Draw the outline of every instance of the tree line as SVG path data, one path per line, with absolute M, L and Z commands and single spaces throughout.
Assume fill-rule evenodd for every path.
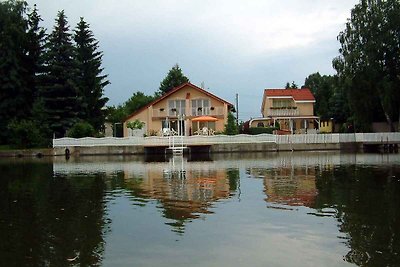
M 355 126 L 355 131 L 370 131 L 372 122 L 386 121 L 392 131 L 396 130 L 393 122 L 400 122 L 400 0 L 360 0 L 359 4 L 355 5 L 351 12 L 351 16 L 346 23 L 345 28 L 337 37 L 340 44 L 339 54 L 333 61 L 333 66 L 338 74 L 332 75 L 322 75 L 315 73 L 308 76 L 305 81 L 305 86 L 310 88 L 314 94 L 316 99 L 315 110 L 318 115 L 324 118 L 332 118 L 337 122 Z M 400 126 L 396 131 L 400 131 Z
M 65 136 L 76 125 L 84 126 L 92 134 L 97 133 L 102 129 L 106 117 L 111 122 L 122 122 L 125 117 L 166 93 L 173 88 L 189 81 L 177 64 L 169 72 L 154 95 L 147 95 L 140 91 L 136 92 L 123 105 L 106 107 L 108 98 L 104 96 L 104 88 L 110 83 L 103 73 L 102 62 L 103 53 L 99 49 L 99 45 L 88 23 L 82 18 L 71 32 L 64 10 L 58 12 L 52 31 L 48 33 L 40 24 L 42 20 L 36 5 L 31 9 L 25 1 L 9 0 L 0 2 L 0 145 L 18 143 L 23 145 L 42 146 L 49 142 L 53 136 L 58 137 Z M 339 54 L 333 61 L 333 66 L 337 73 L 333 75 L 310 74 L 305 80 L 304 86 L 311 89 L 316 99 L 315 112 L 322 118 L 332 118 L 337 122 L 354 126 L 357 131 L 371 131 L 371 123 L 377 121 L 386 121 L 394 131 L 394 122 L 399 121 L 400 113 L 400 19 L 400 0 L 360 0 L 359 4 L 354 7 L 343 31 L 337 36 L 340 44 Z M 286 88 L 297 88 L 296 83 L 286 83 Z
M 64 11 L 59 11 L 56 17 L 53 29 L 49 34 L 40 24 L 42 19 L 35 4 L 31 9 L 25 1 L 10 0 L 0 3 L 0 144 L 14 144 L 22 146 L 46 146 L 53 136 L 58 137 L 64 136 L 76 124 L 82 122 L 94 132 L 100 131 L 103 127 L 106 114 L 105 105 L 109 99 L 104 96 L 104 89 L 109 83 L 107 76 L 103 74 L 102 61 L 103 53 L 98 49 L 99 45 L 88 23 L 82 17 L 72 32 Z
M 115 123 L 122 123 L 127 116 L 133 113 L 158 98 L 167 93 L 174 88 L 179 86 L 185 83 L 190 82 L 189 78 L 183 74 L 182 70 L 177 63 L 168 71 L 166 76 L 160 83 L 159 90 L 155 91 L 153 95 L 147 95 L 141 91 L 136 92 L 126 101 L 122 104 L 117 106 L 112 106 L 108 107 L 108 121 L 115 125 Z

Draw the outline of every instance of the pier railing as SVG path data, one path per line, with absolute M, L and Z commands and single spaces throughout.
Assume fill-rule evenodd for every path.
M 185 136 L 182 143 L 187 146 L 198 145 L 228 144 L 259 143 L 294 144 L 305 144 L 360 143 L 400 143 L 400 132 L 394 133 L 359 133 L 341 134 L 337 133 L 333 134 L 307 134 L 285 135 L 273 135 L 269 134 L 251 135 L 239 135 L 229 136 L 225 135 L 205 136 Z M 152 136 L 150 137 L 132 137 L 118 138 L 114 137 L 96 138 L 88 137 L 76 139 L 67 137 L 53 140 L 53 147 L 96 146 L 130 146 L 134 145 L 143 146 L 169 146 L 169 137 L 164 137 Z

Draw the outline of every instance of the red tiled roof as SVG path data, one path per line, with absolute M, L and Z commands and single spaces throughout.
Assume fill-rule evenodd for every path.
M 128 116 L 123 120 L 125 121 L 136 115 L 151 106 L 154 105 L 164 99 L 183 88 L 187 86 L 188 86 L 197 90 L 217 100 L 227 104 L 229 107 L 233 107 L 233 104 L 230 103 L 216 96 L 193 84 L 189 82 L 188 82 L 172 89 L 168 92 L 152 102 L 136 111 Z
M 301 88 L 303 89 L 265 89 L 265 94 L 267 97 L 286 96 L 291 96 L 296 101 L 314 101 L 315 99 L 310 89 L 306 88 Z
M 315 99 L 310 89 L 306 88 L 303 88 L 299 89 L 265 89 L 264 92 L 263 100 L 261 108 L 261 113 L 263 113 L 267 97 L 291 97 L 296 101 L 315 101 Z

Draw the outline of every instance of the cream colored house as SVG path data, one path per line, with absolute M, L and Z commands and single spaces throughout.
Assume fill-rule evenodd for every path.
M 263 127 L 276 125 L 276 121 L 280 124 L 280 129 L 292 134 L 299 133 L 316 132 L 319 122 L 319 118 L 314 115 L 314 107 L 315 99 L 309 88 L 303 88 L 301 89 L 265 89 L 264 92 L 262 106 L 261 108 L 262 118 L 252 119 L 249 125 L 251 127 Z
M 210 93 L 205 90 L 190 83 L 186 83 L 173 89 L 164 95 L 137 111 L 127 117 L 124 122 L 124 137 L 131 136 L 133 131 L 127 127 L 127 122 L 138 120 L 145 123 L 144 132 L 148 135 L 156 135 L 160 136 L 171 135 L 190 135 L 201 134 L 210 135 L 216 132 L 222 132 L 227 121 L 228 112 L 233 108 L 232 104 Z

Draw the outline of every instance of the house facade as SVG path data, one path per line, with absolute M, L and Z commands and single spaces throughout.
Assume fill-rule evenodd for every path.
M 144 131 L 146 135 L 156 135 L 160 136 L 171 135 L 183 135 L 206 134 L 212 134 L 216 132 L 222 132 L 227 121 L 228 112 L 233 108 L 232 104 L 212 94 L 205 90 L 190 83 L 186 83 L 173 89 L 164 95 L 142 108 L 127 117 L 124 122 L 124 137 L 132 136 L 132 130 L 127 127 L 128 122 L 138 120 L 144 123 Z
M 250 127 L 260 127 L 273 126 L 279 124 L 281 130 L 287 133 L 293 134 L 298 133 L 316 132 L 319 124 L 319 118 L 314 115 L 314 107 L 315 99 L 309 88 L 303 88 L 301 89 L 265 89 L 264 92 L 261 112 L 263 117 L 258 119 L 252 119 L 250 122 Z

